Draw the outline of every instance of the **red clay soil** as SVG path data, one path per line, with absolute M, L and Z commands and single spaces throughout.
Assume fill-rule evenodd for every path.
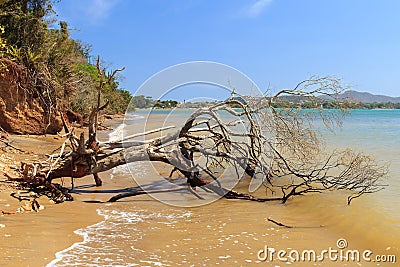
M 47 133 L 52 134 L 59 132 L 62 128 L 62 122 L 59 116 L 48 117 L 41 105 L 38 97 L 34 97 L 27 91 L 30 85 L 30 82 L 25 70 L 23 67 L 11 61 L 5 59 L 1 59 L 2 63 L 6 65 L 6 71 L 3 64 L 0 79 L 0 127 L 9 133 L 24 134 L 43 134 Z

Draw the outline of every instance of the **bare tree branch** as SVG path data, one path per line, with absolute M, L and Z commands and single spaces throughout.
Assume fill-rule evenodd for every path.
M 269 98 L 264 96 L 252 97 L 234 94 L 228 99 L 213 106 L 196 110 L 178 131 L 154 139 L 143 141 L 135 138 L 173 128 L 173 126 L 164 127 L 129 136 L 122 140 L 99 143 L 96 138 L 97 126 L 96 122 L 97 114 L 104 106 L 100 106 L 100 97 L 101 89 L 104 85 L 104 74 L 100 69 L 98 57 L 97 64 L 100 80 L 97 106 L 92 111 L 89 129 L 89 139 L 85 142 L 83 134 L 79 140 L 70 133 L 67 138 L 71 143 L 72 151 L 65 151 L 64 145 L 53 164 L 44 163 L 28 165 L 21 169 L 23 180 L 31 185 L 45 185 L 52 190 L 62 191 L 51 183 L 52 179 L 70 176 L 77 178 L 93 174 L 97 185 L 102 185 L 98 174 L 124 164 L 141 161 L 158 161 L 171 166 L 171 174 L 176 173 L 188 183 L 186 189 L 197 198 L 202 198 L 193 188 L 200 187 L 207 191 L 227 198 L 242 199 L 253 201 L 277 201 L 285 202 L 292 197 L 312 193 L 320 193 L 325 191 L 342 190 L 349 193 L 348 203 L 364 194 L 376 192 L 386 186 L 381 182 L 387 173 L 387 165 L 380 166 L 372 157 L 349 150 L 339 151 L 328 151 L 319 133 L 312 124 L 316 120 L 322 120 L 326 126 L 339 125 L 346 111 L 346 101 L 338 96 L 346 87 L 340 84 L 340 80 L 330 77 L 313 77 L 299 83 L 291 90 L 283 90 Z M 223 187 L 220 182 L 222 175 L 227 168 L 232 168 L 238 180 L 252 179 L 261 181 L 265 188 L 266 194 L 273 193 L 273 197 L 258 198 L 244 192 L 237 192 Z M 285 95 L 303 97 L 319 103 L 325 98 L 336 101 L 338 109 L 328 112 L 318 109 L 310 111 L 289 108 L 283 109 L 274 108 L 272 104 L 281 101 Z M 109 201 L 115 201 L 124 197 L 140 195 L 144 193 L 141 189 L 115 196 Z M 175 190 L 160 190 L 158 193 L 185 190 L 181 187 Z

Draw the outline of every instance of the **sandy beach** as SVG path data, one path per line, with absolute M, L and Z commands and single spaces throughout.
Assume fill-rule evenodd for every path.
M 96 211 L 99 204 L 82 202 L 92 198 L 89 194 L 82 197 L 74 193 L 74 201 L 57 204 L 51 201 L 46 196 L 42 196 L 37 200 L 44 209 L 38 212 L 32 211 L 23 211 L 22 207 L 29 201 L 20 201 L 9 194 L 19 191 L 14 182 L 8 182 L 7 177 L 3 175 L 5 171 L 13 175 L 12 167 L 18 167 L 21 161 L 27 162 L 46 159 L 45 154 L 49 154 L 63 143 L 63 138 L 56 135 L 37 136 L 19 135 L 10 135 L 6 141 L 25 152 L 21 152 L 9 147 L 4 146 L 0 151 L 0 209 L 2 213 L 0 217 L 0 238 L 1 242 L 0 257 L 0 266 L 44 266 L 55 258 L 55 253 L 83 240 L 82 236 L 75 234 L 75 230 L 97 223 L 103 218 Z M 94 185 L 93 177 L 85 177 L 75 181 L 76 186 L 82 185 Z M 54 182 L 63 184 L 70 188 L 71 178 L 53 180 Z M 106 127 L 113 127 L 121 123 L 121 118 L 115 121 L 109 120 Z M 104 179 L 104 187 L 107 187 L 107 178 L 109 172 L 102 175 Z M 103 137 L 107 135 L 107 131 L 101 133 Z M 87 129 L 78 129 L 79 132 Z
M 124 199 L 113 204 L 97 203 L 106 201 L 120 189 L 134 186 L 132 176 L 123 169 L 102 173 L 103 186 L 97 188 L 92 177 L 75 179 L 74 201 L 55 204 L 42 196 L 38 202 L 45 207 L 38 212 L 26 212 L 0 216 L 0 237 L 1 241 L 0 266 L 44 266 L 48 264 L 59 266 L 81 265 L 110 266 L 270 266 L 271 262 L 259 260 L 258 253 L 266 247 L 290 251 L 294 249 L 300 251 L 312 249 L 319 252 L 329 248 L 337 249 L 337 243 L 340 238 L 346 240 L 349 249 L 371 250 L 376 254 L 397 254 L 399 250 L 398 239 L 390 233 L 397 233 L 394 229 L 378 227 L 383 219 L 364 209 L 371 204 L 366 197 L 349 206 L 337 195 L 312 195 L 290 201 L 284 205 L 278 202 L 264 203 L 257 203 L 246 201 L 221 199 L 208 205 L 188 208 L 169 206 L 146 195 Z M 37 159 L 36 154 L 46 154 L 58 147 L 62 141 L 58 136 L 10 136 L 13 145 L 29 153 L 14 152 L 12 148 L 6 148 L 2 156 L 8 158 L 4 162 L 15 165 L 22 160 Z M 288 264 L 297 266 L 396 266 L 392 263 L 327 261 L 305 262 L 280 262 L 275 259 L 275 266 L 284 266 Z M 10 193 L 16 190 L 8 183 L 2 182 L 0 194 L 0 210 L 14 211 L 25 204 L 11 197 Z M 162 175 L 167 176 L 171 169 L 161 164 L 155 164 L 156 170 Z M 136 176 L 149 176 L 139 164 L 135 173 L 135 166 L 130 167 Z M 64 178 L 53 181 L 70 187 L 70 178 Z M 280 227 L 267 219 L 271 218 L 294 228 Z M 160 197 L 174 201 L 175 194 L 164 194 Z M 149 127 L 155 126 L 162 117 L 155 116 Z M 122 120 L 114 120 L 110 126 L 115 129 Z M 182 195 L 193 202 L 193 195 Z M 80 228 L 80 234 L 73 233 Z M 103 132 L 104 139 L 108 132 Z M 9 170 L 7 165 L 2 168 Z M 239 186 L 249 186 L 245 183 Z M 6 177 L 0 176 L 3 181 Z M 77 247 L 71 247 L 75 243 Z

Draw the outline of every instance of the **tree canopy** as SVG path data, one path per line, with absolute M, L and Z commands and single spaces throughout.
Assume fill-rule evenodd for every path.
M 25 90 L 33 98 L 40 98 L 40 102 L 46 112 L 50 113 L 66 109 L 71 109 L 88 117 L 91 107 L 94 107 L 97 92 L 96 87 L 99 81 L 98 73 L 95 66 L 91 63 L 90 46 L 70 37 L 68 23 L 64 21 L 57 22 L 53 5 L 59 1 L 49 0 L 5 0 L 0 3 L 0 50 L 1 62 L 8 60 L 23 67 L 28 75 L 30 83 Z M 113 77 L 102 93 L 105 99 L 111 101 L 105 112 L 112 113 L 120 113 L 124 112 L 129 103 L 131 96 L 128 91 L 119 89 L 118 77 Z M 9 71 L 3 62 L 1 70 L 3 74 Z M 104 68 L 103 72 L 108 73 Z

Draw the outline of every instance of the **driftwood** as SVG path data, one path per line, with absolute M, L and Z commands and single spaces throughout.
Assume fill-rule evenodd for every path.
M 281 226 L 287 228 L 296 228 L 293 226 L 289 226 L 282 223 L 276 221 L 270 218 L 266 219 L 270 222 L 271 222 L 279 226 Z
M 7 147 L 9 147 L 17 151 L 24 153 L 26 151 L 23 151 L 23 150 L 16 147 L 11 144 L 9 144 L 11 143 L 5 140 L 1 139 L 0 140 L 1 144 L 2 143 Z
M 6 146 L 4 147 L 9 147 L 17 151 L 24 153 L 25 151 L 22 150 L 14 146 L 7 140 L 8 138 L 8 134 L 0 125 L 0 142 Z
M 316 226 L 293 226 L 287 225 L 270 218 L 269 218 L 266 220 L 276 225 L 286 228 L 320 228 L 325 227 L 324 225 Z
M 345 107 L 343 99 L 336 99 L 342 89 L 338 80 L 328 77 L 321 78 L 315 77 L 300 83 L 292 90 L 284 90 L 272 97 L 247 97 L 234 94 L 227 100 L 210 107 L 198 109 L 188 118 L 183 126 L 172 133 L 148 140 L 139 140 L 138 137 L 174 128 L 170 126 L 131 136 L 122 140 L 103 142 L 97 141 L 98 113 L 109 104 L 101 105 L 101 90 L 106 83 L 103 73 L 100 69 L 98 60 L 97 64 L 100 77 L 97 106 L 93 108 L 89 118 L 88 139 L 82 133 L 78 138 L 64 121 L 66 139 L 57 154 L 49 155 L 48 161 L 24 165 L 21 169 L 21 178 L 30 189 L 40 188 L 47 191 L 49 196 L 59 202 L 72 199 L 67 190 L 53 184 L 52 179 L 64 177 L 78 178 L 93 174 L 97 187 L 103 184 L 98 174 L 118 166 L 132 162 L 145 161 L 156 161 L 171 165 L 171 175 L 176 172 L 185 180 L 187 185 L 171 189 L 147 191 L 136 188 L 113 197 L 109 201 L 149 193 L 159 193 L 186 190 L 198 198 L 202 198 L 194 189 L 199 188 L 229 199 L 241 199 L 253 201 L 280 201 L 285 202 L 291 197 L 308 193 L 336 190 L 350 191 L 348 203 L 353 199 L 366 193 L 371 193 L 381 190 L 383 186 L 380 181 L 387 173 L 386 167 L 377 165 L 371 157 L 355 153 L 349 150 L 326 153 L 322 144 L 311 124 L 313 119 L 317 114 L 328 127 L 340 121 L 341 111 L 329 113 L 314 111 L 309 113 L 295 109 L 281 109 L 273 108 L 273 104 L 280 101 L 283 94 L 304 98 L 319 104 L 323 96 L 342 103 L 341 108 Z M 227 168 L 231 168 L 236 173 L 237 179 L 253 179 L 266 188 L 266 198 L 259 198 L 244 192 L 237 192 L 230 188 L 224 188 L 220 182 L 221 173 Z M 227 122 L 222 119 L 221 114 L 227 114 L 231 119 Z M 119 70 L 115 70 L 111 77 L 115 75 Z

